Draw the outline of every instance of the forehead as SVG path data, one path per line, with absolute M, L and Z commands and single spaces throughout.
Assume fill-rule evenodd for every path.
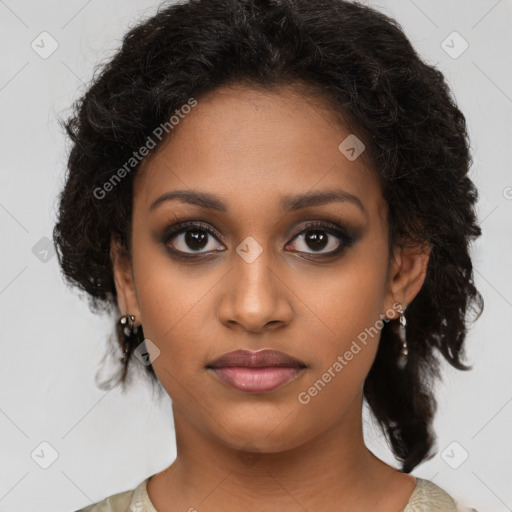
M 227 86 L 216 90 L 200 98 L 194 108 L 182 115 L 168 137 L 142 165 L 134 185 L 135 201 L 138 210 L 147 209 L 157 196 L 174 189 L 190 189 L 207 192 L 225 198 L 225 202 L 234 205 L 267 208 L 284 195 L 302 194 L 309 191 L 339 188 L 359 197 L 367 210 L 374 209 L 377 215 L 382 215 L 385 206 L 377 177 L 361 158 L 350 161 L 338 146 L 349 137 L 355 137 L 325 102 L 303 94 L 291 87 L 282 87 L 269 92 L 245 86 Z

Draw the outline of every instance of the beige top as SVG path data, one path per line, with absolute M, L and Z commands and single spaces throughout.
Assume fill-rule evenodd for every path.
M 407 504 L 400 512 L 479 512 L 475 509 L 465 507 L 455 501 L 449 494 L 432 482 L 428 480 L 416 477 L 416 485 L 412 494 Z M 108 497 L 101 501 L 83 508 L 75 512 L 158 512 L 150 500 L 147 492 L 146 485 L 152 475 L 140 483 L 135 489 L 117 493 Z

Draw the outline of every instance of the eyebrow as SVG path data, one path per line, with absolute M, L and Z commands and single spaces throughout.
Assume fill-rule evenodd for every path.
M 351 203 L 355 205 L 366 215 L 367 213 L 360 199 L 356 196 L 341 189 L 334 189 L 301 194 L 284 196 L 281 200 L 281 206 L 284 211 L 294 211 L 312 206 L 316 206 L 338 201 Z M 209 193 L 186 190 L 176 190 L 164 194 L 160 196 L 151 203 L 149 210 L 153 210 L 166 201 L 176 200 L 220 212 L 226 212 L 230 209 L 221 199 Z

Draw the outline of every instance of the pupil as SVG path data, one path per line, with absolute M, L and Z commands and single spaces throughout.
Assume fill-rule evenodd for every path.
M 204 231 L 187 231 L 185 234 L 185 241 L 191 249 L 198 250 L 202 249 L 206 245 L 206 241 L 207 235 Z
M 305 237 L 307 243 L 310 244 L 312 249 L 319 250 L 323 249 L 327 244 L 327 237 L 323 231 L 310 231 Z

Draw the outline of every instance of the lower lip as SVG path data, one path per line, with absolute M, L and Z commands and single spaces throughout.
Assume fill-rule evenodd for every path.
M 292 367 L 264 367 L 260 368 L 252 367 L 224 367 L 220 368 L 212 368 L 213 373 L 224 382 L 236 389 L 250 393 L 259 393 L 273 390 L 296 378 L 302 368 Z

